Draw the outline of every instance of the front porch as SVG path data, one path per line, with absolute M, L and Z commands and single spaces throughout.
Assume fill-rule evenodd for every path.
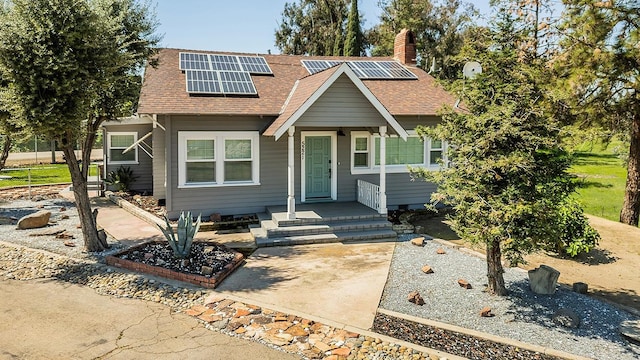
M 266 213 L 258 214 L 260 224 L 250 229 L 258 247 L 341 242 L 350 242 L 393 241 L 397 239 L 397 235 L 392 229 L 392 225 L 387 219 L 386 215 L 357 202 L 330 202 L 326 203 L 300 204 L 296 206 L 296 219 L 290 219 L 288 215 L 287 206 L 267 206 Z

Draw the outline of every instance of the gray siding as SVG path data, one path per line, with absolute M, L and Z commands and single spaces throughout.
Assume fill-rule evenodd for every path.
M 369 101 L 351 81 L 343 74 L 331 86 L 305 113 L 295 124 L 300 127 L 307 126 L 340 127 L 353 126 L 375 126 L 384 125 L 386 121 Z
M 165 142 L 165 130 L 162 130 L 159 126 L 153 129 L 153 172 L 153 195 L 155 199 L 166 199 L 166 165 Z M 158 117 L 158 123 L 165 127 L 166 122 L 164 117 Z
M 138 164 L 109 164 L 108 158 L 105 167 L 105 176 L 111 171 L 115 171 L 121 166 L 130 167 L 137 178 L 131 185 L 130 190 L 145 192 L 150 192 L 153 190 L 152 159 L 143 151 L 137 148 L 138 154 Z M 106 126 L 107 135 L 111 132 L 136 132 L 139 139 L 152 130 L 152 126 L 149 124 L 142 124 L 138 125 L 118 125 Z M 145 143 L 151 144 L 153 140 L 153 135 L 145 140 Z M 107 152 L 107 158 L 109 155 L 107 150 Z M 106 144 L 107 139 L 104 139 Z
M 278 142 L 272 137 L 259 136 L 260 158 L 260 185 L 255 186 L 183 188 L 178 188 L 178 152 L 177 147 L 179 131 L 256 131 L 265 129 L 273 118 L 217 116 L 171 116 L 167 121 L 167 138 L 171 145 L 166 157 L 170 164 L 166 171 L 169 178 L 167 190 L 167 207 L 170 217 L 177 217 L 181 210 L 188 210 L 205 215 L 219 213 L 223 215 L 263 212 L 268 205 L 285 205 L 287 197 L 287 159 L 288 135 L 283 136 Z M 379 174 L 352 175 L 350 169 L 351 156 L 350 151 L 351 141 L 350 132 L 378 126 L 379 122 L 375 121 L 349 128 L 342 122 L 339 126 L 327 127 L 327 122 L 321 122 L 322 127 L 306 127 L 296 122 L 295 147 L 295 194 L 297 203 L 301 202 L 301 131 L 337 131 L 340 126 L 347 136 L 337 136 L 338 160 L 338 202 L 356 201 L 356 188 L 357 178 L 379 185 Z M 390 209 L 403 205 L 413 208 L 422 208 L 429 200 L 431 192 L 435 190 L 435 185 L 421 180 L 412 181 L 407 173 L 387 174 L 387 202 Z M 420 124 L 433 125 L 437 122 L 435 118 L 399 117 L 399 122 L 409 130 Z M 155 174 L 160 174 L 163 170 L 159 163 L 154 170 Z M 154 144 L 154 153 L 159 154 L 156 150 L 156 146 L 161 147 L 159 142 Z
M 179 131 L 257 131 L 266 127 L 273 119 L 269 118 L 247 117 L 238 117 L 172 116 L 171 121 L 171 175 L 171 202 L 167 201 L 167 207 L 170 217 L 176 217 L 181 210 L 189 210 L 206 215 L 217 213 L 224 215 L 264 212 L 266 205 L 285 204 L 287 195 L 287 139 L 276 142 L 273 137 L 259 137 L 260 157 L 260 185 L 252 186 L 239 186 L 188 188 L 178 188 L 178 154 L 177 147 Z

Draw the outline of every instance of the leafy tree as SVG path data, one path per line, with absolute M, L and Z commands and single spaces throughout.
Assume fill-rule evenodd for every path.
M 363 42 L 362 40 L 363 36 L 362 31 L 360 25 L 360 20 L 359 13 L 357 5 L 358 0 L 352 0 L 351 2 L 348 20 L 347 25 L 347 31 L 345 40 L 344 45 L 344 56 L 360 56 L 363 51 Z
M 607 1 L 577 0 L 567 0 L 561 22 L 558 26 L 560 41 L 556 56 L 551 60 L 559 80 L 555 85 L 555 96 L 566 104 L 570 110 L 569 118 L 576 123 L 586 126 L 601 126 L 627 135 L 630 143 L 627 167 L 627 178 L 624 202 L 620 216 L 620 222 L 637 226 L 640 215 L 640 95 L 640 46 L 640 3 L 632 0 Z
M 567 171 L 571 160 L 558 144 L 559 130 L 544 103 L 545 91 L 538 81 L 546 70 L 541 61 L 535 60 L 523 61 L 521 43 L 528 40 L 527 35 L 515 30 L 513 17 L 506 12 L 502 12 L 491 30 L 484 30 L 476 34 L 479 41 L 465 45 L 461 56 L 478 61 L 483 65 L 483 73 L 474 78 L 455 81 L 453 88 L 462 98 L 467 110 L 449 109 L 444 113 L 442 123 L 435 128 L 417 127 L 418 134 L 436 139 L 442 139 L 451 144 L 448 159 L 451 165 L 438 172 L 431 172 L 418 168 L 413 170 L 414 174 L 437 182 L 438 188 L 431 201 L 449 203 L 455 210 L 451 217 L 453 229 L 465 239 L 486 245 L 488 289 L 492 294 L 503 295 L 507 293 L 503 276 L 502 255 L 515 264 L 522 262 L 524 254 L 548 246 L 550 239 L 554 239 L 564 226 L 558 218 L 575 186 Z
M 329 55 L 343 53 L 344 44 L 341 39 L 344 32 L 348 13 L 348 0 L 300 0 L 300 2 L 285 3 L 279 28 L 275 31 L 275 44 L 283 54 L 306 55 Z
M 108 246 L 98 238 L 87 192 L 87 178 L 90 154 L 99 126 L 106 120 L 113 120 L 132 107 L 131 90 L 135 85 L 134 76 L 154 52 L 153 48 L 160 40 L 153 34 L 156 24 L 146 4 L 140 4 L 135 0 L 15 0 L 5 3 L 5 10 L 0 19 L 0 70 L 9 83 L 28 129 L 35 133 L 46 134 L 57 142 L 64 155 L 71 174 L 75 200 L 84 236 L 84 245 L 87 251 L 99 251 Z M 82 162 L 77 157 L 73 150 L 77 142 L 81 142 Z
M 444 79 L 455 79 L 461 70 L 461 64 L 455 60 L 455 55 L 459 53 L 465 37 L 471 35 L 470 29 L 474 28 L 472 21 L 477 13 L 473 6 L 458 0 L 443 0 L 442 5 L 430 0 L 380 0 L 379 5 L 383 11 L 380 17 L 381 22 L 368 32 L 368 40 L 373 45 L 372 54 L 376 56 L 392 56 L 395 36 L 404 28 L 410 29 L 416 37 L 417 52 L 419 59 L 418 66 L 428 70 L 434 59 L 438 70 L 434 75 Z

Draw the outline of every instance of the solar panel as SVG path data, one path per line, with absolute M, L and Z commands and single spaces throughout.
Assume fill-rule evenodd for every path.
M 180 70 L 211 70 L 209 61 L 209 57 L 207 54 L 193 53 L 186 53 L 180 52 Z
M 240 71 L 219 71 L 220 78 L 222 86 L 222 92 L 225 94 L 233 94 L 254 95 L 258 93 L 254 85 L 249 73 Z
M 377 65 L 377 63 L 373 61 L 350 61 L 349 64 L 354 71 L 357 69 L 356 73 L 362 78 L 379 79 L 386 79 L 391 78 L 390 74 Z M 363 75 L 358 74 L 358 70 L 361 74 Z
M 330 67 L 326 60 L 302 60 L 301 61 L 303 65 L 307 70 L 310 74 L 314 74 L 318 72 L 322 71 Z
M 221 92 L 219 80 L 217 71 L 205 70 L 185 70 L 186 80 L 186 91 L 189 93 L 214 94 L 220 94 Z
M 264 57 L 252 56 L 237 56 L 238 59 L 244 71 L 254 74 L 272 74 L 272 72 Z
M 381 61 L 376 63 L 390 73 L 391 77 L 395 79 L 417 79 L 417 76 L 399 63 L 395 61 Z
M 364 79 L 417 79 L 417 76 L 396 61 L 368 61 L 354 60 L 352 61 L 346 61 L 350 67 L 359 78 Z M 340 60 L 300 60 L 310 74 L 314 74 L 327 69 L 338 64 L 345 62 Z
M 237 56 L 231 55 L 227 55 L 211 54 L 210 57 L 213 69 L 211 70 L 230 71 L 242 71 Z

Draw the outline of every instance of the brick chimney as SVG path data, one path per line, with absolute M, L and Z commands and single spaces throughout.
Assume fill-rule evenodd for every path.
M 394 59 L 395 59 L 406 65 L 416 65 L 416 49 L 415 38 L 413 34 L 410 30 L 406 29 L 402 29 L 399 34 L 395 37 L 394 46 Z

